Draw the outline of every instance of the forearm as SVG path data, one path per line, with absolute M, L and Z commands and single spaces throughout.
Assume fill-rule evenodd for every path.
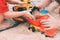
M 45 7 L 49 5 L 52 1 L 53 0 L 43 0 L 40 2 L 40 6 Z
M 22 4 L 22 1 L 18 0 L 8 0 L 8 3 L 13 4 Z
M 56 9 L 59 5 L 55 0 L 54 2 L 53 2 L 47 7 L 46 8 L 47 10 L 52 11 Z
M 25 11 L 19 12 L 15 12 L 11 11 L 13 12 L 9 11 L 5 13 L 4 12 L 4 16 L 7 18 L 13 18 L 21 16 L 24 16 L 24 13 L 28 13 Z

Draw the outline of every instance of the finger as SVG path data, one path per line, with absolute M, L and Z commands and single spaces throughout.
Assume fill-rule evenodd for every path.
M 50 28 L 46 28 L 43 30 L 50 30 L 54 28 L 48 27 Z
M 30 19 L 35 19 L 35 17 L 29 13 L 28 16 Z
M 47 25 L 51 23 L 49 22 L 45 21 L 47 22 L 43 22 L 40 24 Z
M 50 20 L 42 20 L 39 22 L 43 23 L 44 22 L 48 22 Z
M 31 19 L 35 20 L 35 17 L 32 15 L 31 14 Z
M 46 28 L 43 30 L 51 30 L 53 28 Z
M 45 27 L 49 27 L 51 25 L 44 25 Z
M 53 16 L 49 14 L 50 18 L 55 18 Z

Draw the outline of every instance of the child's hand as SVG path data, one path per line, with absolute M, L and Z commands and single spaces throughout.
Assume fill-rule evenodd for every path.
M 35 19 L 33 15 L 30 15 L 32 14 L 28 11 L 24 11 L 26 12 L 22 15 L 26 18 Z
M 50 19 L 42 20 L 41 23 L 45 26 L 50 28 L 46 28 L 45 30 L 56 28 L 58 28 L 60 25 L 60 20 L 59 20 L 55 18 L 48 18 Z

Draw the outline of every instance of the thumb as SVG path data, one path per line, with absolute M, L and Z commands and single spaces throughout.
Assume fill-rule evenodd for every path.
M 54 28 L 52 28 L 46 28 L 43 30 L 50 30 Z

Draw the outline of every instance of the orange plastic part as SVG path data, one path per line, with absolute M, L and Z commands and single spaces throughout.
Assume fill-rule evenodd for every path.
M 49 18 L 51 16 L 48 15 L 44 15 L 39 17 L 38 18 L 37 20 L 33 20 L 28 18 L 26 19 L 33 25 L 41 27 L 40 28 L 40 32 L 44 32 L 47 36 L 51 36 L 50 37 L 55 35 L 57 31 L 54 27 L 54 29 L 47 30 L 43 30 L 45 29 L 45 26 L 40 23 L 41 20 L 44 20 Z
M 46 35 L 52 37 L 56 35 L 57 29 L 53 28 L 55 29 L 46 30 L 44 31 Z

